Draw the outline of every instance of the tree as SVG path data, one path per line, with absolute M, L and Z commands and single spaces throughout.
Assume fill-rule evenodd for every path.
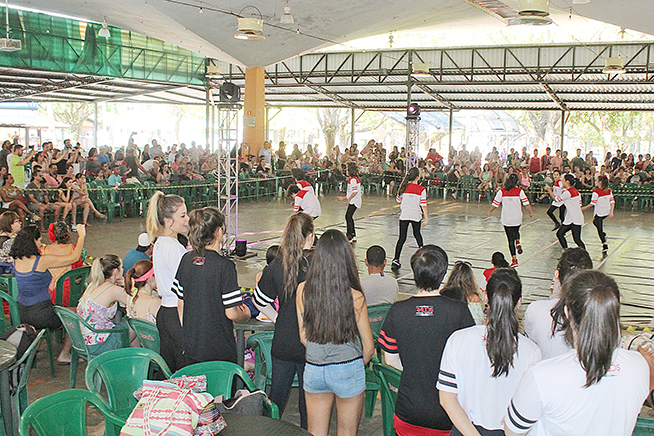
M 336 137 L 339 133 L 339 130 L 343 128 L 343 125 L 348 125 L 349 117 L 349 111 L 344 109 L 330 108 L 323 108 L 321 109 L 316 109 L 316 117 L 326 141 L 326 154 L 329 155 L 334 147 Z
M 530 144 L 534 147 L 543 150 L 548 146 L 552 146 L 557 143 L 557 134 L 559 130 L 561 115 L 561 111 L 525 111 L 520 114 L 516 120 L 529 134 Z
M 651 113 L 637 112 L 613 112 L 580 111 L 571 113 L 568 132 L 583 140 L 587 149 L 593 146 L 601 146 L 605 152 L 617 147 L 628 153 L 641 153 L 641 145 L 646 141 L 648 150 L 652 140 L 653 119 Z
M 78 141 L 81 135 L 83 126 L 93 112 L 93 105 L 86 103 L 53 103 L 53 112 L 54 118 L 58 121 L 69 125 L 69 131 L 73 137 L 72 141 Z

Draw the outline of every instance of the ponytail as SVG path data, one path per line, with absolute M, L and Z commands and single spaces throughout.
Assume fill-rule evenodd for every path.
M 487 285 L 487 292 L 489 303 L 488 323 L 486 330 L 486 350 L 493 369 L 492 377 L 497 377 L 504 375 L 508 376 L 510 369 L 513 365 L 513 360 L 518 348 L 519 323 L 514 309 L 521 298 L 522 292 L 521 282 L 516 271 L 511 268 L 500 268 L 493 273 Z
M 413 167 L 408 171 L 401 184 L 398 190 L 398 196 L 402 195 L 405 191 L 409 183 L 412 182 L 418 178 L 420 173 L 418 168 L 417 167 Z
M 598 271 L 592 270 L 584 270 L 575 273 L 565 280 L 563 287 L 563 295 L 561 300 L 568 309 L 569 322 L 574 334 L 578 359 L 586 374 L 586 383 L 583 387 L 589 387 L 599 382 L 610 370 L 614 351 L 620 346 L 621 339 L 620 330 L 620 299 L 618 286 L 612 278 Z
M 165 223 L 164 219 L 166 218 L 171 219 L 179 207 L 184 204 L 184 200 L 182 197 L 175 195 L 164 195 L 162 191 L 157 191 L 149 201 L 146 220 L 146 229 L 152 243 L 163 231 Z
M 91 267 L 89 288 L 96 288 L 106 281 L 121 264 L 121 260 L 117 255 L 109 254 L 95 259 Z
M 278 257 L 281 257 L 284 269 L 284 291 L 283 293 L 285 298 L 292 298 L 297 288 L 300 265 L 302 258 L 304 245 L 307 237 L 314 232 L 314 227 L 313 220 L 307 213 L 299 212 L 290 217 L 284 230 L 280 246 Z
M 125 276 L 125 291 L 128 295 L 133 296 L 133 292 L 134 288 L 138 291 L 144 286 L 147 280 L 141 281 L 134 281 L 143 276 L 149 272 L 153 268 L 153 263 L 149 260 L 143 260 L 136 263 L 133 268 L 128 271 Z

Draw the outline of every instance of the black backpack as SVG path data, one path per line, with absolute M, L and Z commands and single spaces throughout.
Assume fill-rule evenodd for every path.
M 17 353 L 16 360 L 19 360 L 37 337 L 37 333 L 34 327 L 28 324 L 22 324 L 7 330 L 0 338 L 14 345 L 17 349 Z M 11 371 L 10 376 L 10 391 L 11 395 L 14 395 L 18 386 L 22 374 L 26 364 L 24 361 L 19 367 Z

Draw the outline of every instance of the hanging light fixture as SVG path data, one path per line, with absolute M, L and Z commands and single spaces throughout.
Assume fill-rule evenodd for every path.
M 549 15 L 549 0 L 520 0 L 519 4 L 518 17 L 509 20 L 509 25 L 548 25 L 553 22 Z
M 6 16 L 6 38 L 0 38 L 0 51 L 5 52 L 12 52 L 17 51 L 22 49 L 22 43 L 20 39 L 11 39 L 10 36 L 9 19 L 8 4 L 8 0 L 6 0 L 5 8 Z
M 609 74 L 622 74 L 626 73 L 625 66 L 625 60 L 621 57 L 610 57 L 604 59 L 605 63 L 605 66 L 602 73 Z
M 412 76 L 415 77 L 421 77 L 428 78 L 433 76 L 430 73 L 430 65 L 429 63 L 417 62 L 413 62 L 412 67 Z
M 284 9 L 284 14 L 281 16 L 280 21 L 281 24 L 293 24 L 294 22 L 294 18 L 292 14 L 291 13 L 291 9 L 289 5 L 287 0 Z
M 244 40 L 263 40 L 266 38 L 263 34 L 263 18 L 259 9 L 254 6 L 247 6 L 239 12 L 237 32 L 234 36 L 234 38 Z M 241 17 L 243 11 L 248 8 L 252 8 L 256 10 L 260 18 L 252 17 Z
M 98 35 L 99 37 L 108 38 L 111 36 L 111 35 L 106 22 L 106 16 L 103 20 L 103 24 L 101 29 L 99 30 Z
M 575 4 L 586 4 L 590 3 L 590 0 L 573 0 L 572 3 Z

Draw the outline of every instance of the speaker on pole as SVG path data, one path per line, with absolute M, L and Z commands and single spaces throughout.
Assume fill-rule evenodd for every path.
M 220 102 L 229 102 L 231 103 L 240 101 L 240 87 L 232 82 L 224 82 L 220 87 Z

